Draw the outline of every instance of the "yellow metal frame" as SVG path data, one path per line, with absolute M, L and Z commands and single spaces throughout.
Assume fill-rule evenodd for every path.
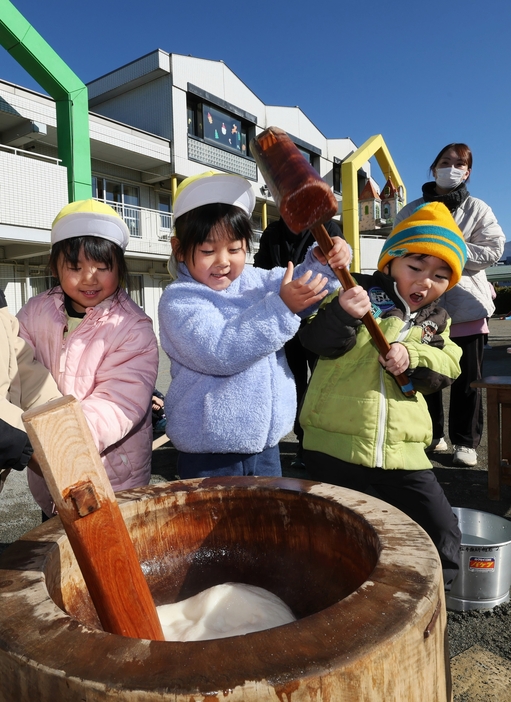
M 343 231 L 346 239 L 353 249 L 353 260 L 350 269 L 355 272 L 360 272 L 360 247 L 359 224 L 359 200 L 357 172 L 371 157 L 375 156 L 386 181 L 390 176 L 396 188 L 402 188 L 404 203 L 406 203 L 406 189 L 381 134 L 369 138 L 369 139 L 341 164 L 342 195 Z

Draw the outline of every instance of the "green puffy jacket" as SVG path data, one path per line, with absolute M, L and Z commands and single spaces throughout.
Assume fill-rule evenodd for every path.
M 378 351 L 366 328 L 341 310 L 335 298 L 329 305 L 332 311 L 328 323 L 314 320 L 301 338 L 302 343 L 316 352 L 320 351 L 333 331 L 346 339 L 345 351 L 333 358 L 320 358 L 312 376 L 300 416 L 300 422 L 304 430 L 303 448 L 321 452 L 354 464 L 387 469 L 424 469 L 432 468 L 424 450 L 432 441 L 431 420 L 422 392 L 418 392 L 414 397 L 405 397 L 394 377 L 385 371 L 378 361 Z M 398 316 L 388 316 L 377 320 L 389 343 L 399 340 L 407 348 L 410 358 L 409 377 L 424 392 L 430 392 L 449 385 L 460 373 L 459 361 L 462 351 L 449 337 L 450 322 L 445 314 L 435 336 L 436 342 L 432 344 L 425 331 L 431 322 L 438 319 L 439 308 L 430 305 L 431 316 L 426 309 L 417 316 L 420 323 L 410 327 L 403 336 L 404 320 Z M 314 348 L 306 343 L 307 335 L 314 340 Z

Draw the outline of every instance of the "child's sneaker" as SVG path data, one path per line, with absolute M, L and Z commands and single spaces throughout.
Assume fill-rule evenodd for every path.
M 453 463 L 459 465 L 469 466 L 473 466 L 477 465 L 477 454 L 475 449 L 469 447 L 458 445 L 453 446 L 454 453 L 453 458 Z
M 448 451 L 448 447 L 447 442 L 446 442 L 444 437 L 441 437 L 438 441 L 435 451 L 440 452 L 444 451 Z
M 438 439 L 433 439 L 432 443 L 426 448 L 426 453 L 448 451 L 448 446 L 446 442 L 444 437 L 442 437 Z

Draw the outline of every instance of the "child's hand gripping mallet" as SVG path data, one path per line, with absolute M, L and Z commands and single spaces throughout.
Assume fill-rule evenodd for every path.
M 66 396 L 23 414 L 23 420 L 29 437 L 38 457 L 40 466 L 104 630 L 108 632 L 130 637 L 164 641 L 164 637 L 154 603 L 109 480 L 97 450 L 79 402 L 73 396 Z
M 332 240 L 323 224 L 337 214 L 337 202 L 330 188 L 309 163 L 284 131 L 275 127 L 269 127 L 250 142 L 250 150 L 260 169 L 282 217 L 291 231 L 297 234 L 306 229 L 311 229 L 318 244 L 326 258 L 333 245 Z M 370 311 L 362 317 L 362 321 L 367 328 L 381 355 L 385 358 L 390 350 L 390 346 L 373 316 Z M 336 276 L 345 290 L 355 287 L 356 283 L 347 269 L 333 269 Z M 409 378 L 403 373 L 395 377 L 405 395 L 412 396 L 416 393 Z

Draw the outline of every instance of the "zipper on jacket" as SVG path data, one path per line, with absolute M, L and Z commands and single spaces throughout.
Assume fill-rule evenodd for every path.
M 60 375 L 64 374 L 66 369 L 69 341 L 80 327 L 79 324 L 73 331 L 66 333 L 68 328 L 67 323 L 63 323 L 61 333 L 62 343 L 61 341 L 59 364 L 59 371 Z M 99 305 L 86 309 L 86 313 L 80 323 L 81 324 L 85 323 L 87 319 L 93 326 L 97 325 L 99 320 L 106 309 L 100 305 L 104 304 L 102 303 Z M 62 298 L 61 307 L 61 313 L 64 319 L 68 320 L 64 311 L 65 307 L 63 299 Z
M 62 338 L 60 350 L 59 365 L 59 379 L 65 371 L 66 364 L 67 350 L 67 338 L 66 333 L 67 329 L 67 325 L 64 324 L 61 331 Z
M 375 467 L 379 468 L 383 468 L 383 445 L 385 434 L 386 419 L 387 415 L 386 404 L 386 395 L 384 377 L 385 372 L 382 366 L 380 366 L 380 403 L 378 423 L 376 447 L 375 462 Z
M 67 363 L 67 356 L 69 343 L 73 336 L 83 323 L 87 320 L 94 326 L 98 323 L 95 319 L 96 315 L 86 313 L 85 317 L 81 321 L 79 325 L 70 332 L 68 330 L 67 324 L 63 325 L 62 332 L 62 338 L 60 358 L 59 368 L 60 374 L 64 373 Z M 95 308 L 87 308 L 91 310 L 95 310 Z

